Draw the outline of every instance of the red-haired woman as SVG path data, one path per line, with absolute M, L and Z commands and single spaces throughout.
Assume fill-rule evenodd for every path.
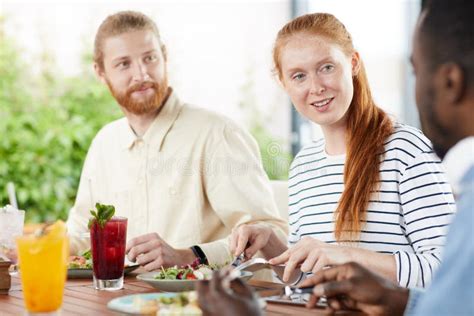
M 433 152 L 429 140 L 417 129 L 393 122 L 384 111 L 375 104 L 371 94 L 362 60 L 353 45 L 351 37 L 343 24 L 330 14 L 316 13 L 298 17 L 287 24 L 278 32 L 273 55 L 276 74 L 298 112 L 322 128 L 324 138 L 302 149 L 292 163 L 289 176 L 289 248 L 274 236 L 270 228 L 263 225 L 244 225 L 235 230 L 231 240 L 231 248 L 236 255 L 244 251 L 249 258 L 259 251 L 274 264 L 287 264 L 282 277 L 285 282 L 294 281 L 301 272 L 314 272 L 326 266 L 355 261 L 407 287 L 428 285 L 439 263 L 448 224 L 455 210 L 455 201 L 439 160 Z

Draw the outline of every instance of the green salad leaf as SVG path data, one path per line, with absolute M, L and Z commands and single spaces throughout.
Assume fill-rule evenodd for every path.
M 217 265 L 199 264 L 193 261 L 193 264 L 180 267 L 176 266 L 165 268 L 162 266 L 160 271 L 154 276 L 155 279 L 160 280 L 191 280 L 198 279 L 207 278 L 211 275 L 213 270 L 219 270 L 220 267 Z
M 82 256 L 86 259 L 92 259 L 91 249 L 89 249 L 85 251 L 82 254 Z
M 186 305 L 190 302 L 188 297 L 186 293 L 180 293 L 180 294 L 174 297 L 160 297 L 159 299 L 160 303 L 167 305 L 175 304 L 181 307 L 187 306 Z

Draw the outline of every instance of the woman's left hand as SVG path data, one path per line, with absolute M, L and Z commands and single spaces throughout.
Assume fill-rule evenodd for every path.
M 303 237 L 301 240 L 280 255 L 270 260 L 270 264 L 286 264 L 282 281 L 287 282 L 296 268 L 301 264 L 300 270 L 303 272 L 310 272 L 315 273 L 324 267 L 353 261 L 352 254 L 357 249 L 336 245 L 331 245 L 310 237 Z

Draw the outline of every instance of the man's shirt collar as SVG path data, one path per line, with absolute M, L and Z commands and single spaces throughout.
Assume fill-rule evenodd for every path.
M 163 142 L 167 134 L 178 117 L 183 105 L 175 93 L 172 90 L 167 100 L 158 114 L 143 136 L 139 137 L 135 134 L 133 130 L 129 124 L 127 119 L 125 119 L 125 125 L 121 137 L 121 144 L 122 148 L 130 150 L 139 142 L 143 142 L 161 150 Z

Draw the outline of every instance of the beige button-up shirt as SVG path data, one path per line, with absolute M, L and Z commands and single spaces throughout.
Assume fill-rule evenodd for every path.
M 231 259 L 228 243 L 228 238 L 233 228 L 243 223 L 262 222 L 271 225 L 279 237 L 286 240 L 289 225 L 278 214 L 268 178 L 263 170 L 258 147 L 254 139 L 245 131 L 229 119 L 211 112 L 184 104 L 172 93 L 159 114 L 141 139 L 135 135 L 125 117 L 107 125 L 99 131 L 92 143 L 85 160 L 75 204 L 70 212 L 67 224 L 71 240 L 71 252 L 78 253 L 89 247 L 89 240 L 83 237 L 88 230 L 87 223 L 96 202 L 115 205 L 116 215 L 128 217 L 127 240 L 154 231 L 173 247 L 184 248 L 197 244 L 202 248 L 210 263 L 223 263 Z

